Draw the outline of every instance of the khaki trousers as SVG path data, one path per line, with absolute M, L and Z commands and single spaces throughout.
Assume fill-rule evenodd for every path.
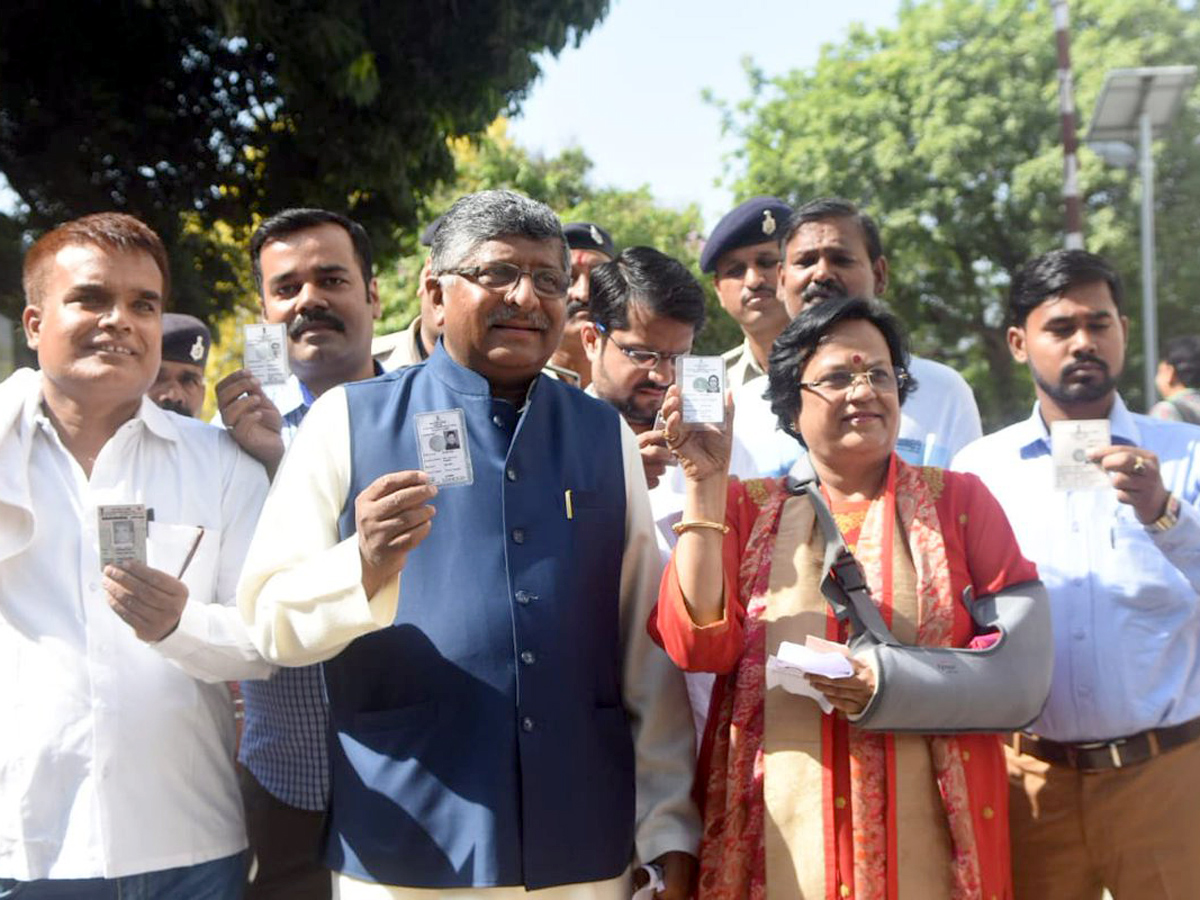
M 1106 887 L 1116 900 L 1195 900 L 1200 897 L 1200 740 L 1134 766 L 1085 774 L 1065 766 L 1055 766 L 1006 747 L 1010 787 L 1010 825 L 1015 895 L 1018 900 L 1100 900 Z

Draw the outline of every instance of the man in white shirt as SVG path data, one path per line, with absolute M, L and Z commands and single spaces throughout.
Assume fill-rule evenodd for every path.
M 883 296 L 888 284 L 889 268 L 876 222 L 852 203 L 836 198 L 821 198 L 797 208 L 782 235 L 782 254 L 778 290 L 792 319 L 807 305 L 838 294 L 868 298 Z M 954 453 L 981 434 L 981 422 L 973 394 L 964 379 L 946 365 L 912 355 L 909 370 L 917 385 L 902 408 L 897 453 L 909 464 L 947 466 Z M 766 388 L 766 377 L 748 383 L 735 393 L 735 438 L 741 441 L 756 459 L 753 472 L 733 471 L 743 477 L 780 475 L 786 472 L 802 451 L 797 442 L 781 430 L 762 395 Z
M 228 679 L 265 677 L 271 670 L 251 644 L 231 601 L 246 548 L 268 486 L 263 469 L 218 428 L 161 410 L 145 395 L 160 367 L 162 309 L 170 290 L 166 254 L 157 236 L 138 220 L 119 214 L 97 214 L 67 223 L 42 237 L 25 256 L 23 329 L 42 371 L 20 370 L 0 385 L 0 685 L 0 723 L 0 896 L 106 898 L 121 895 L 187 900 L 241 897 L 245 833 L 232 756 L 235 735 Z M 101 565 L 98 514 L 101 506 L 133 504 L 147 508 L 147 561 Z

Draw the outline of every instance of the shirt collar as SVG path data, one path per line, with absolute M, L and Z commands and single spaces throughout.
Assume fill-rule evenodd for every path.
M 1051 453 L 1049 428 L 1044 421 L 1040 409 L 1040 402 L 1035 402 L 1031 416 L 1016 426 L 1018 443 L 1022 459 Z M 1112 443 L 1140 446 L 1141 437 L 1138 425 L 1119 394 L 1114 394 L 1114 400 L 1108 418 Z
M 424 364 L 429 372 L 453 391 L 463 394 L 492 397 L 491 385 L 485 377 L 471 369 L 461 365 L 454 360 L 445 349 L 443 340 L 439 338 L 437 345 Z M 519 410 L 524 409 L 532 397 L 535 389 L 542 377 L 539 373 L 532 381 Z
M 175 442 L 180 439 L 179 429 L 172 415 L 161 409 L 147 396 L 143 395 L 138 409 L 133 416 L 119 427 L 123 427 L 129 422 L 136 422 L 156 436 L 164 440 Z M 43 425 L 54 428 L 43 407 L 43 397 L 40 375 L 35 390 L 28 393 L 22 414 L 22 418 L 26 425 L 33 427 Z
M 286 382 L 278 385 L 272 385 L 264 387 L 264 392 L 284 417 L 291 415 L 300 410 L 307 410 L 315 402 L 316 397 L 307 386 L 295 374 L 291 374 Z M 382 365 L 378 360 L 372 360 L 373 370 L 373 377 L 378 377 L 386 373 Z

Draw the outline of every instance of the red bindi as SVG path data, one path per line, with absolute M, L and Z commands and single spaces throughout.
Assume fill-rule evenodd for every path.
M 853 363 L 857 365 L 857 364 L 861 364 L 863 360 L 862 356 L 858 354 L 854 354 L 852 358 Z

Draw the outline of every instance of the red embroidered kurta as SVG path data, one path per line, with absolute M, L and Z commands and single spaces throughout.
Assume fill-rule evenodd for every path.
M 950 592 L 957 599 L 968 586 L 977 598 L 1038 577 L 1034 566 L 1022 557 L 1005 516 L 995 500 L 975 476 L 930 469 L 909 469 L 900 464 L 899 500 L 903 500 L 903 486 L 921 478 L 921 490 L 934 504 L 948 570 Z M 725 613 L 722 621 L 700 628 L 691 621 L 681 596 L 673 561 L 664 574 L 657 612 L 650 629 L 678 666 L 690 671 L 735 672 L 745 649 L 747 620 L 745 583 L 739 584 L 751 531 L 777 488 L 774 483 L 733 481 L 730 485 L 726 520 L 730 528 L 723 545 Z M 973 836 L 972 878 L 959 878 L 957 894 L 1003 898 L 1011 896 L 1007 838 L 1007 782 L 999 737 L 986 735 L 966 735 L 955 738 L 965 784 L 961 804 L 969 813 L 966 827 Z M 757 806 L 736 823 L 727 822 L 728 816 L 706 808 L 705 842 L 722 841 L 735 844 L 723 852 L 744 855 L 748 866 L 761 874 L 762 847 L 738 846 L 737 841 L 761 842 L 762 811 L 761 776 L 756 765 L 756 784 L 745 802 Z M 699 800 L 712 791 L 708 762 L 715 740 L 728 753 L 729 735 L 713 735 L 719 719 L 727 730 L 730 721 L 715 714 L 738 686 L 734 678 L 718 679 L 697 778 Z M 836 869 L 849 869 L 845 843 L 851 809 L 847 806 L 831 809 L 828 854 Z M 951 615 L 949 644 L 966 647 L 975 635 L 975 626 L 962 603 L 955 602 Z M 832 742 L 833 753 L 845 754 L 845 739 Z M 879 896 L 894 896 L 894 886 L 880 887 Z M 833 770 L 845 770 L 836 759 L 829 761 Z M 739 787 L 729 785 L 725 804 Z M 755 885 L 757 896 L 764 886 Z M 707 896 L 702 882 L 701 897 Z

